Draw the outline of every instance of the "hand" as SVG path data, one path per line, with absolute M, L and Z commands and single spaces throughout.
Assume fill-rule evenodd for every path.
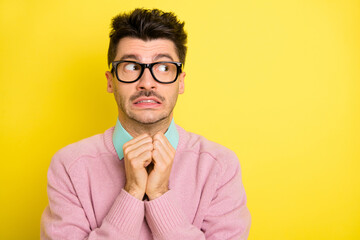
M 169 179 L 174 158 L 175 154 L 175 150 L 172 146 L 167 139 L 163 133 L 157 133 L 153 138 L 153 146 L 152 157 L 153 169 L 149 173 L 146 188 L 146 193 L 150 201 L 162 195 L 169 190 L 168 187 L 169 183 Z
M 123 145 L 124 159 L 125 170 L 126 178 L 126 183 L 124 189 L 130 194 L 136 198 L 142 200 L 144 196 L 146 188 L 147 183 L 148 175 L 146 168 L 152 161 L 153 140 L 148 134 L 143 134 L 131 140 Z

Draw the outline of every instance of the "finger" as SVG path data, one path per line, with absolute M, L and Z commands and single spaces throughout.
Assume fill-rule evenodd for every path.
M 158 163 L 165 164 L 171 162 L 173 159 L 172 154 L 167 151 L 166 147 L 164 147 L 163 143 L 158 140 L 155 140 L 154 143 L 154 160 Z
M 159 148 L 159 149 L 154 150 L 152 156 L 154 164 L 154 170 L 155 170 L 160 173 L 166 173 L 169 171 L 171 171 L 173 161 L 172 160 L 166 153 L 163 148 Z
M 160 135 L 159 133 L 159 138 L 163 144 L 164 144 L 173 152 L 175 152 L 175 149 L 174 148 L 169 141 L 165 135 L 161 133 Z
M 175 155 L 175 150 L 166 137 L 161 133 L 159 133 L 154 136 L 154 141 L 156 140 L 160 142 L 163 147 L 164 147 L 166 151 L 170 156 Z
M 132 167 L 137 169 L 140 168 L 144 168 L 146 164 L 149 165 L 151 163 L 152 159 L 152 151 L 146 151 L 144 152 L 143 152 L 132 161 L 130 163 Z
M 139 161 L 139 165 L 141 163 L 143 164 L 141 165 L 145 167 L 150 164 L 152 160 L 152 151 L 147 151 L 145 152 L 144 152 L 138 156 L 137 160 Z M 146 166 L 144 165 L 147 164 Z
M 153 143 L 151 142 L 145 142 L 145 143 L 134 146 L 131 146 L 131 150 L 129 152 L 128 148 L 125 154 L 125 151 L 124 153 L 126 157 L 126 158 L 130 160 L 136 158 L 142 154 L 143 153 L 147 151 L 151 152 L 153 149 Z
M 150 158 L 144 162 L 144 167 L 146 168 L 151 164 L 153 159 L 152 156 L 152 152 L 150 152 Z
M 142 146 L 143 145 L 150 144 L 148 143 L 152 144 L 152 140 L 150 136 L 147 136 L 147 137 L 139 139 L 136 141 L 132 141 L 132 140 L 128 142 L 123 145 L 123 149 L 124 155 L 126 155 L 130 152 Z
M 137 137 L 132 139 L 124 144 L 124 147 L 127 147 L 135 144 L 145 139 L 150 138 L 152 138 L 147 134 L 142 134 L 138 136 Z
M 158 149 L 154 149 L 156 150 L 153 150 L 152 155 L 152 161 L 154 164 L 154 166 L 164 165 L 164 161 L 162 156 L 159 150 Z

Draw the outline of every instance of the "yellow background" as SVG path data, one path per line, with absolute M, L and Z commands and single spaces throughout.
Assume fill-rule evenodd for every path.
M 117 112 L 113 96 L 107 93 L 105 76 L 110 19 L 120 12 L 138 7 L 157 8 L 174 11 L 185 23 L 189 38 L 186 70 L 185 94 L 180 97 L 175 112 L 175 121 L 188 130 L 205 136 L 234 150 L 240 159 L 249 208 L 252 215 L 252 226 L 249 239 L 360 239 L 360 16 L 360 1 L 305 0 L 301 1 L 285 0 L 203 1 L 185 0 L 179 1 L 157 0 L 137 1 L 41 0 L 0 0 L 0 7 L 0 104 L 1 151 L 0 174 L 0 239 L 38 239 L 41 213 L 47 204 L 46 185 L 46 174 L 52 154 L 68 144 L 101 132 L 115 124 Z

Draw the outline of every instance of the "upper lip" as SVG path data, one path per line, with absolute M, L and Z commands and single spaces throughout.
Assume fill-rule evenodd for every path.
M 161 102 L 158 98 L 154 97 L 141 97 L 136 99 L 132 102 L 135 104 L 138 102 L 146 100 L 152 100 L 160 104 L 161 104 Z

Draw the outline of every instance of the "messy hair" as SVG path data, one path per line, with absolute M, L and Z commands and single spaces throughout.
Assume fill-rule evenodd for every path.
M 164 12 L 158 9 L 147 9 L 137 8 L 131 12 L 117 15 L 112 19 L 110 37 L 110 42 L 108 52 L 108 63 L 109 67 L 113 60 L 114 62 L 117 51 L 117 47 L 120 40 L 125 37 L 131 37 L 140 39 L 145 41 L 157 39 L 167 39 L 172 41 L 175 45 L 177 54 L 181 62 L 184 63 L 187 49 L 186 45 L 187 41 L 187 34 L 184 29 L 184 22 L 179 21 L 174 13 L 170 12 Z

